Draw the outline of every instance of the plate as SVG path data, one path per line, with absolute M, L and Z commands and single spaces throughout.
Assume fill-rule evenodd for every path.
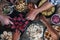
M 7 15 L 8 15 L 12 14 L 14 5 L 10 6 L 8 5 L 10 4 L 5 4 L 3 7 L 3 13 Z
M 12 32 L 3 31 L 2 35 L 1 33 L 0 36 L 0 40 L 12 40 Z
M 24 11 L 26 8 L 26 4 L 23 0 L 19 0 L 21 1 L 17 2 L 16 6 L 15 4 L 15 9 L 20 12 Z
M 51 16 L 55 11 L 55 7 L 54 6 L 50 8 L 49 9 L 42 12 L 43 15 L 46 16 Z
M 47 0 L 41 0 L 39 3 L 38 7 L 42 6 Z
M 21 40 L 43 40 L 43 36 L 44 26 L 40 21 L 40 23 L 38 22 L 34 22 L 31 24 L 30 25 L 24 33 L 21 38 Z

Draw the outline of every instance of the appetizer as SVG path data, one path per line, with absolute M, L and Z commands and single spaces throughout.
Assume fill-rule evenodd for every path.
M 49 9 L 42 12 L 43 15 L 47 16 L 51 16 L 55 11 L 55 7 L 54 6 Z
M 43 34 L 43 25 L 41 25 L 37 23 L 36 24 L 32 23 L 27 29 L 26 32 L 27 37 L 28 36 L 30 40 L 39 40 L 42 39 L 40 40 L 44 39 L 42 38 Z
M 16 6 L 15 4 L 15 9 L 19 11 L 20 12 L 24 11 L 26 8 L 25 2 L 23 0 L 19 0 L 21 1 L 17 2 Z
M 46 30 L 44 34 L 44 39 L 47 40 L 52 40 L 51 34 L 49 33 L 47 29 Z M 51 26 L 59 33 L 60 36 L 60 26 L 54 25 Z
M 12 40 L 12 32 L 10 32 L 4 31 L 3 34 L 0 35 L 0 39 L 1 38 L 0 40 L 8 40 Z

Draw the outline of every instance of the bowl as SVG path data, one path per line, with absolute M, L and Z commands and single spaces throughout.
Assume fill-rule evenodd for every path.
M 51 22 L 56 25 L 59 25 L 60 21 L 60 17 L 59 14 L 54 14 L 51 18 Z
M 2 9 L 3 9 L 3 13 L 7 15 L 8 15 L 12 14 L 14 5 L 10 6 L 7 4 L 5 5 L 4 5 Z

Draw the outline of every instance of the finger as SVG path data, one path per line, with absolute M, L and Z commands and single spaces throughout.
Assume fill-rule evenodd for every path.
M 19 30 L 17 29 L 14 31 L 20 35 L 21 34 Z
M 13 22 L 10 21 L 9 23 L 13 25 Z
M 25 18 L 28 20 L 33 20 L 33 18 L 29 17 Z
M 27 18 L 25 19 L 33 21 L 33 19 L 31 18 Z
M 15 31 L 18 32 L 17 28 Z
M 29 13 L 27 13 L 26 16 L 27 17 L 31 14 Z
M 28 16 L 26 19 L 29 20 L 30 20 Z
M 12 19 L 10 16 L 4 16 L 7 18 Z

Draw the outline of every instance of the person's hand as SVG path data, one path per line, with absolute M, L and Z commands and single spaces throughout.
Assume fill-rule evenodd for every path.
M 34 20 L 38 13 L 39 13 L 37 9 L 34 9 L 30 11 L 27 15 L 26 19 L 30 20 Z
M 20 38 L 21 32 L 20 34 L 19 30 L 16 30 L 13 34 L 13 40 L 19 40 Z
M 9 20 L 10 17 L 8 16 L 0 16 L 0 20 L 3 26 L 4 25 L 12 24 L 14 23 Z

